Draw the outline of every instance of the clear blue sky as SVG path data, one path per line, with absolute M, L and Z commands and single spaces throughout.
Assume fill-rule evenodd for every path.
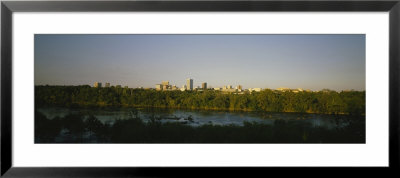
M 97 81 L 104 83 L 109 82 L 113 85 L 119 85 L 133 87 L 152 87 L 164 80 L 169 80 L 171 84 L 180 87 L 185 84 L 186 78 L 194 78 L 194 86 L 201 86 L 201 82 L 207 82 L 209 87 L 221 87 L 225 85 L 241 85 L 245 88 L 275 88 L 282 87 L 318 90 L 326 88 L 340 91 L 348 89 L 365 90 L 365 35 L 169 35 L 75 35 L 65 34 L 61 35 L 47 34 L 36 34 L 35 39 L 35 85 L 78 85 L 87 84 L 92 85 Z

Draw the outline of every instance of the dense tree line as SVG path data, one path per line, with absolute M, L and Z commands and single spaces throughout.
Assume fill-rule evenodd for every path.
M 36 106 L 54 106 L 77 107 L 105 106 L 132 107 L 158 107 L 181 108 L 198 109 L 221 110 L 263 111 L 270 112 L 289 112 L 312 113 L 341 114 L 365 115 L 365 91 L 345 91 L 339 92 L 327 90 L 316 92 L 284 92 L 266 89 L 260 92 L 256 92 L 240 94 L 236 93 L 225 93 L 218 91 L 209 90 L 203 91 L 160 91 L 140 89 L 108 87 L 110 88 L 94 88 L 87 85 L 83 86 L 35 86 L 35 102 Z

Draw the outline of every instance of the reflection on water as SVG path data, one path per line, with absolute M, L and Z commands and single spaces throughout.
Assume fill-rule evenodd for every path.
M 243 125 L 243 121 L 261 123 L 270 125 L 274 124 L 274 121 L 278 119 L 303 121 L 310 124 L 314 127 L 322 127 L 330 129 L 343 127 L 347 125 L 347 121 L 352 119 L 355 116 L 341 115 L 309 114 L 301 113 L 270 113 L 248 112 L 216 111 L 193 110 L 173 109 L 147 108 L 137 108 L 138 114 L 144 121 L 148 121 L 152 118 L 159 118 L 161 122 L 181 122 L 183 121 L 192 126 L 198 126 L 206 124 L 221 125 L 228 125 L 232 124 L 237 125 Z M 112 124 L 116 119 L 129 119 L 132 115 L 132 108 L 78 108 L 78 109 L 58 107 L 49 107 L 47 108 L 38 108 L 37 110 L 45 115 L 47 118 L 52 119 L 56 117 L 63 117 L 69 114 L 74 114 L 93 115 L 103 123 L 108 123 Z M 188 118 L 192 119 L 188 122 Z

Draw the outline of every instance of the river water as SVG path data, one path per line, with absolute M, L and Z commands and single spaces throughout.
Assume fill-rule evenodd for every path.
M 160 118 L 160 122 L 183 122 L 186 124 L 193 126 L 199 126 L 204 124 L 221 125 L 230 125 L 228 124 L 243 125 L 243 121 L 270 124 L 274 124 L 274 121 L 278 119 L 288 120 L 295 120 L 310 124 L 314 127 L 321 127 L 331 129 L 345 126 L 349 123 L 345 121 L 352 120 L 354 116 L 342 115 L 311 114 L 303 113 L 285 113 L 245 112 L 197 110 L 171 109 L 149 108 L 135 108 L 138 113 L 139 117 L 145 121 L 149 121 L 152 118 Z M 53 107 L 48 107 L 44 108 L 37 108 L 38 111 L 44 114 L 47 118 L 52 119 L 56 117 L 63 117 L 69 114 L 75 114 L 80 113 L 84 115 L 93 115 L 102 122 L 111 124 L 118 119 L 128 119 L 132 117 L 133 109 L 131 108 L 75 108 Z M 189 121 L 188 118 L 192 118 Z

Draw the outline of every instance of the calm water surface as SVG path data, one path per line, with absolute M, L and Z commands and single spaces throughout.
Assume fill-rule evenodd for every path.
M 205 124 L 222 125 L 230 125 L 228 124 L 243 125 L 243 121 L 268 124 L 272 125 L 276 119 L 291 120 L 295 120 L 304 121 L 305 123 L 309 123 L 314 127 L 322 127 L 330 129 L 346 126 L 348 120 L 352 119 L 352 116 L 342 115 L 309 114 L 299 113 L 270 113 L 248 112 L 217 111 L 192 110 L 174 109 L 136 108 L 141 119 L 148 121 L 152 118 L 162 118 L 160 122 L 181 122 L 183 121 L 187 124 L 193 126 L 197 126 Z M 93 115 L 102 122 L 111 124 L 118 119 L 127 119 L 132 117 L 132 108 L 80 108 L 76 109 L 72 108 L 54 107 L 48 107 L 46 108 L 38 108 L 37 110 L 45 115 L 47 118 L 52 119 L 56 117 L 63 117 L 66 115 L 80 113 L 86 115 Z M 187 123 L 187 117 L 191 117 L 193 121 Z

